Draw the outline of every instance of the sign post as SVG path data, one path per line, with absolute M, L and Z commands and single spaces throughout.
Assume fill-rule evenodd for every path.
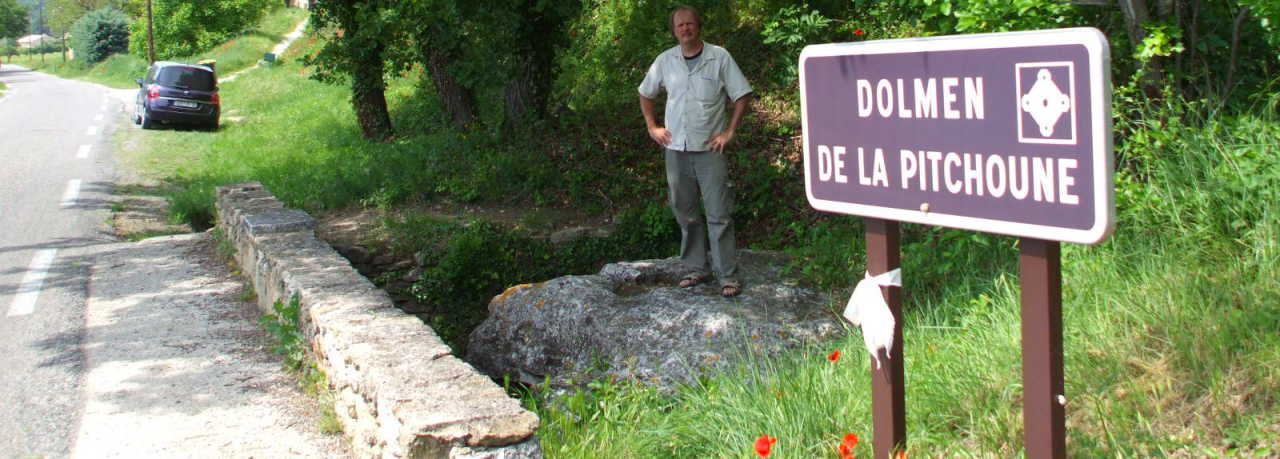
M 806 192 L 811 206 L 818 210 L 865 217 L 869 274 L 876 275 L 899 267 L 899 221 L 1008 235 L 1020 237 L 1025 444 L 1028 457 L 1065 457 L 1065 445 L 1061 302 L 1060 241 L 1095 245 L 1109 236 L 1114 224 L 1114 204 L 1110 106 L 1109 49 L 1105 38 L 1096 28 L 1066 29 L 816 45 L 805 47 L 799 60 Z M 883 459 L 906 447 L 901 327 L 901 294 L 896 286 L 881 288 L 896 323 L 894 346 L 882 370 L 873 370 L 874 450 Z
M 1065 458 L 1065 400 L 1063 374 L 1060 249 L 1060 243 L 1029 238 L 1020 238 L 1020 254 L 1021 310 L 1023 354 L 1024 405 L 1023 409 L 1026 456 L 1034 458 Z
M 879 370 L 872 366 L 872 403 L 874 430 L 873 443 L 876 447 L 878 457 L 881 445 L 888 445 L 888 450 L 901 449 L 905 446 L 906 436 L 904 367 L 902 357 L 903 352 L 901 301 L 900 286 L 880 287 L 895 321 L 894 339 L 892 348 L 887 355 L 877 356 L 883 364 Z M 900 268 L 899 222 L 874 218 L 865 218 L 865 234 L 867 249 L 868 271 L 874 276 Z

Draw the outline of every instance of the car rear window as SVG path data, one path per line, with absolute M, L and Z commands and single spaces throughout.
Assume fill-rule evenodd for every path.
M 214 77 L 212 73 L 204 70 L 191 67 L 173 66 L 162 68 L 156 78 L 156 82 L 162 85 L 202 91 L 212 90 L 215 85 Z

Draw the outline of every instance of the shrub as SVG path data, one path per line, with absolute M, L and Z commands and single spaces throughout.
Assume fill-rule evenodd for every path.
M 226 0 L 215 2 L 208 2 L 201 0 L 153 0 L 153 35 L 156 59 L 165 59 L 194 55 L 218 45 L 257 23 L 264 13 L 279 2 L 263 0 Z M 128 45 L 129 52 L 145 57 L 147 48 L 146 21 L 139 20 L 131 27 L 134 34 Z
M 424 215 L 415 215 L 387 221 L 397 251 L 418 253 L 423 259 L 422 275 L 408 291 L 431 311 L 426 319 L 436 332 L 459 353 L 464 353 L 467 337 L 486 317 L 488 301 L 509 286 L 523 283 L 544 281 L 562 275 L 595 273 L 607 262 L 663 257 L 678 253 L 679 230 L 665 205 L 649 204 L 619 214 L 616 231 L 610 237 L 584 237 L 556 245 L 521 229 L 509 229 L 488 221 L 478 220 L 463 224 Z
M 175 192 L 169 199 L 169 213 L 173 222 L 177 223 L 184 222 L 191 226 L 193 231 L 203 231 L 214 226 L 213 203 L 213 194 L 211 188 L 197 185 Z
M 53 39 L 45 40 L 41 42 L 36 46 L 34 46 L 34 53 L 40 54 L 55 53 L 62 51 L 62 40 L 55 38 Z
M 71 31 L 71 46 L 74 51 L 76 58 L 89 64 L 93 64 L 101 61 L 112 54 L 127 51 L 129 41 L 129 19 L 124 13 L 112 7 L 106 7 L 89 13 L 73 24 Z

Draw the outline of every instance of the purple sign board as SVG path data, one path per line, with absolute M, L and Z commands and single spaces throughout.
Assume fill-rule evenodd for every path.
M 815 45 L 805 47 L 799 60 L 806 190 L 811 207 L 824 211 L 1056 241 L 1096 244 L 1108 236 L 1114 224 L 1114 209 L 1108 45 L 1103 34 L 1092 28 L 1068 29 Z

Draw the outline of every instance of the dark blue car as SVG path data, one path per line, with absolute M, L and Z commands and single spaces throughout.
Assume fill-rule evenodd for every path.
M 208 66 L 166 62 L 156 62 L 149 68 L 145 79 L 135 79 L 140 87 L 136 100 L 134 121 L 144 129 L 154 128 L 157 123 L 191 125 L 213 130 L 219 127 L 220 105 L 216 76 L 214 70 Z

